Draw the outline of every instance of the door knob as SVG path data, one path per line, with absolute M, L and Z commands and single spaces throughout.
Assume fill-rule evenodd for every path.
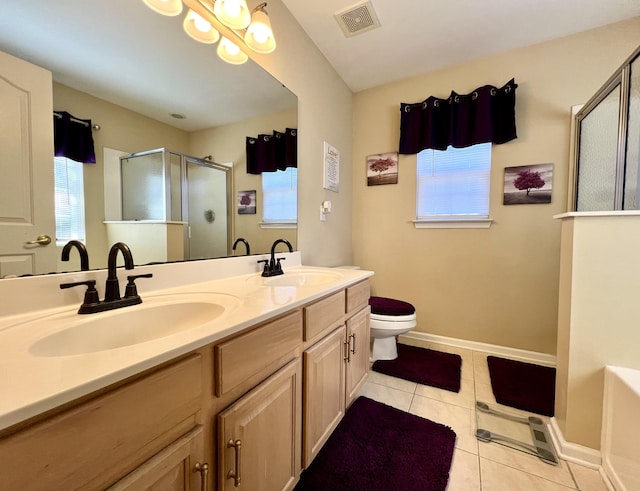
M 52 241 L 51 237 L 48 235 L 39 235 L 35 240 L 27 241 L 26 244 L 31 245 L 35 244 L 42 245 L 47 245 L 51 243 Z

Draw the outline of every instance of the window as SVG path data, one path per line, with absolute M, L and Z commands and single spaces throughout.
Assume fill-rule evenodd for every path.
M 263 212 L 263 227 L 274 226 L 280 227 L 293 226 L 297 223 L 297 168 L 290 167 L 283 171 L 279 170 L 275 172 L 262 172 Z
M 446 151 L 424 150 L 417 155 L 417 198 L 416 227 L 427 226 L 425 227 L 441 226 L 444 222 L 453 227 L 457 226 L 474 227 L 488 226 L 490 222 L 489 215 L 489 201 L 491 158 L 491 142 L 463 148 L 448 147 Z M 474 226 L 471 222 L 478 222 Z M 431 226 L 426 223 L 433 222 Z
M 70 240 L 85 241 L 84 197 L 83 164 L 63 157 L 54 157 L 55 210 L 56 232 L 56 245 L 63 245 Z

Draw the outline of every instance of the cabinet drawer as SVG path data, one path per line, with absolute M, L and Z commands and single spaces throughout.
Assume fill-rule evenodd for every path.
M 316 302 L 304 308 L 304 341 L 308 341 L 333 327 L 335 323 L 341 321 L 345 313 L 345 301 L 346 295 L 344 290 Z
M 366 280 L 346 288 L 346 312 L 349 313 L 359 310 L 367 305 L 370 297 L 370 280 Z
M 230 391 L 252 376 L 257 374 L 265 367 L 292 351 L 301 344 L 302 316 L 300 311 L 296 311 L 281 318 L 263 325 L 247 333 L 238 336 L 215 346 L 215 392 L 218 397 Z
M 202 361 L 200 355 L 194 355 L 173 365 L 91 400 L 6 438 L 0 441 L 0 480 L 2 489 L 48 489 L 52 490 L 81 489 L 86 490 L 103 489 L 136 467 L 196 425 L 196 414 L 200 409 L 202 386 Z

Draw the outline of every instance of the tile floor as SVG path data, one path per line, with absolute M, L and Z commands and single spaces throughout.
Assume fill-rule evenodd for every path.
M 608 489 L 597 470 L 561 460 L 558 466 L 547 464 L 536 457 L 495 443 L 480 442 L 475 437 L 476 424 L 475 401 L 480 400 L 499 410 L 503 409 L 509 412 L 526 414 L 521 411 L 496 404 L 492 391 L 485 353 L 443 345 L 408 341 L 404 342 L 441 351 L 459 354 L 462 358 L 462 376 L 460 393 L 456 393 L 418 384 L 371 371 L 367 382 L 361 391 L 362 395 L 431 420 L 451 427 L 457 435 L 456 445 L 447 491 L 566 491 L 570 490 L 591 491 L 604 491 Z

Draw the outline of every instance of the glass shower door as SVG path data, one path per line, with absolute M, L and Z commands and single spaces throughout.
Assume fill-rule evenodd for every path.
M 186 206 L 187 216 L 182 218 L 188 222 L 188 250 L 190 259 L 220 257 L 229 256 L 229 231 L 230 223 L 229 216 L 230 212 L 228 196 L 230 196 L 230 169 L 222 166 L 197 159 L 186 157 L 186 170 L 187 202 Z
M 640 209 L 640 203 L 638 199 L 638 191 L 640 187 L 638 182 L 640 178 L 638 170 L 640 166 L 640 55 L 630 64 L 630 86 L 628 103 L 629 107 L 627 130 L 627 149 L 625 167 L 625 181 L 624 204 L 623 209 L 628 210 Z
M 618 124 L 620 109 L 620 85 L 618 84 L 609 93 L 580 123 L 579 132 L 579 164 L 577 188 L 577 211 L 589 211 L 612 210 L 616 209 L 618 133 Z

